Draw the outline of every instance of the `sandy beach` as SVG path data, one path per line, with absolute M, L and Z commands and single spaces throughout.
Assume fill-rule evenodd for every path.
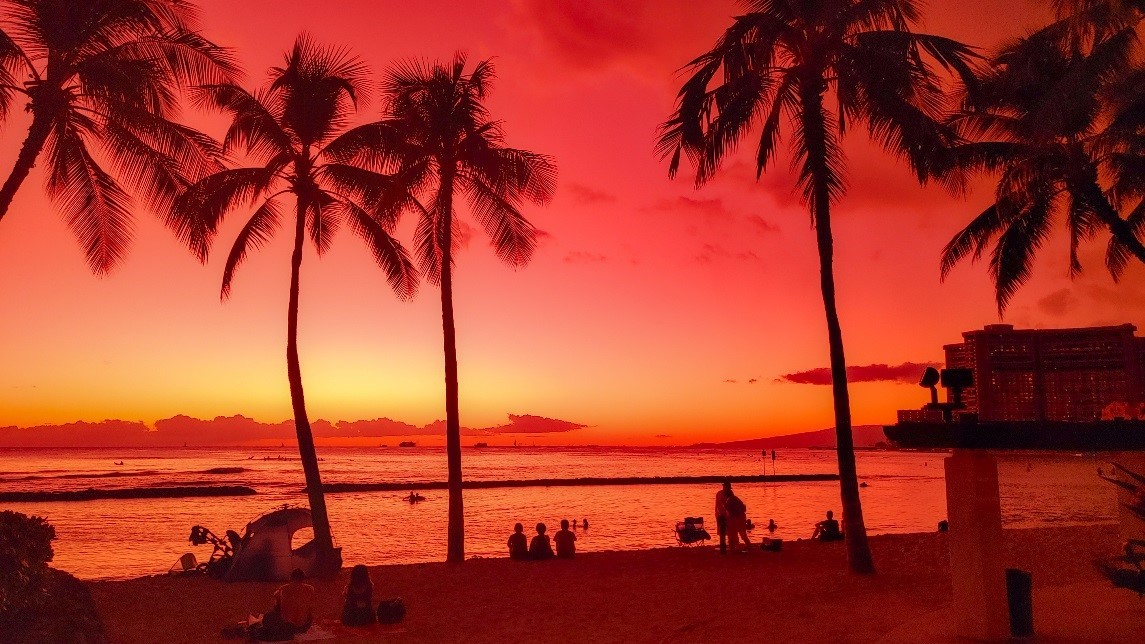
M 711 547 L 578 554 L 576 560 L 520 563 L 502 559 L 473 559 L 458 567 L 439 563 L 372 567 L 376 598 L 402 597 L 409 611 L 403 624 L 351 632 L 336 624 L 348 570 L 336 580 L 315 583 L 320 599 L 317 622 L 339 642 L 462 642 L 567 641 L 574 642 L 955 641 L 945 533 L 873 536 L 872 546 L 879 573 L 871 578 L 847 574 L 842 543 L 787 542 L 779 553 L 757 551 L 720 557 Z M 1128 591 L 1113 588 L 1092 568 L 1091 560 L 1117 549 L 1115 526 L 1006 531 L 1007 564 L 1033 572 L 1035 595 L 1035 627 L 1041 639 L 1077 641 L 1145 641 L 1145 601 Z M 159 633 L 166 642 L 218 641 L 220 629 L 266 607 L 277 583 L 224 583 L 204 578 L 150 577 L 132 580 L 87 583 L 112 643 L 154 643 Z

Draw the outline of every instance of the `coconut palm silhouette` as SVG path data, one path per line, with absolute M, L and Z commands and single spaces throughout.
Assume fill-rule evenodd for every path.
M 820 283 L 827 322 L 842 503 L 849 564 L 854 572 L 871 573 L 874 569 L 866 535 L 856 475 L 843 339 L 835 301 L 831 206 L 844 195 L 845 156 L 840 144 L 847 125 L 864 122 L 872 139 L 890 153 L 907 160 L 921 182 L 931 177 L 938 153 L 949 143 L 950 133 L 939 121 L 945 97 L 932 61 L 970 81 L 972 50 L 956 41 L 908 30 L 920 15 L 916 1 L 825 0 L 821 2 L 778 2 L 758 0 L 744 3 L 749 12 L 737 18 L 712 49 L 693 60 L 687 68 L 690 74 L 679 92 L 675 114 L 662 125 L 657 151 L 669 161 L 670 177 L 677 173 L 683 155 L 695 165 L 697 188 L 714 177 L 725 157 L 734 150 L 750 128 L 761 127 L 755 165 L 758 178 L 775 158 L 784 124 L 791 124 L 791 150 L 803 201 L 809 206 L 820 262 Z M 836 114 L 829 105 L 840 106 Z
M 209 137 L 173 121 L 181 89 L 190 84 L 231 80 L 238 70 L 229 53 L 196 33 L 195 10 L 188 1 L 161 0 L 0 0 L 0 117 L 7 117 L 13 102 L 24 96 L 31 122 L 19 154 L 0 191 L 0 220 L 7 214 L 13 199 L 44 150 L 47 154 L 46 189 L 82 246 L 90 269 L 100 275 L 108 272 L 125 256 L 132 237 L 131 190 L 151 210 L 164 214 L 181 188 L 193 180 L 218 169 L 217 149 Z
M 951 120 L 970 141 L 953 148 L 948 162 L 962 174 L 985 173 L 998 176 L 993 203 L 951 239 L 942 252 L 941 273 L 944 280 L 962 259 L 979 260 L 993 241 L 989 262 L 999 314 L 1031 274 L 1033 259 L 1060 219 L 1064 219 L 1069 239 L 1069 269 L 1071 277 L 1083 271 L 1078 255 L 1079 245 L 1104 231 L 1110 234 L 1106 264 L 1116 279 L 1132 256 L 1145 262 L 1145 249 L 1138 237 L 1145 229 L 1145 187 L 1140 170 L 1145 163 L 1140 135 L 1145 105 L 1145 72 L 1136 63 L 1141 53 L 1136 31 L 1141 15 L 1104 11 L 1100 5 L 1079 18 L 1072 15 L 1003 47 L 991 60 L 978 85 L 978 90 Z M 1127 219 L 1119 212 L 1129 210 Z
M 514 268 L 526 265 L 536 247 L 536 230 L 520 210 L 527 203 L 542 205 L 550 201 L 555 191 L 556 173 L 554 162 L 547 156 L 506 146 L 500 121 L 493 120 L 484 102 L 494 79 L 494 66 L 487 60 L 478 63 L 466 73 L 467 56 L 458 53 L 450 63 L 409 61 L 392 66 L 383 79 L 384 119 L 350 145 L 340 146 L 339 153 L 354 155 L 387 168 L 405 180 L 409 193 L 419 199 L 405 203 L 417 212 L 416 249 L 421 270 L 431 282 L 440 285 L 445 363 L 447 448 L 449 498 L 447 548 L 447 561 L 459 562 L 464 560 L 464 535 L 457 354 L 453 298 L 453 263 L 461 232 L 455 204 L 459 196 L 468 203 L 471 215 L 488 236 L 497 256 Z
M 287 368 L 297 436 L 314 526 L 314 537 L 321 559 L 330 563 L 329 572 L 336 572 L 341 562 L 334 555 L 330 525 L 305 401 L 298 350 L 299 283 L 304 244 L 308 236 L 319 254 L 326 252 L 341 224 L 364 241 L 400 299 L 414 296 L 418 275 L 404 248 L 390 235 L 406 193 L 401 181 L 347 161 L 330 150 L 360 134 L 348 125 L 367 77 L 365 64 L 345 51 L 321 46 L 303 35 L 286 55 L 284 67 L 272 68 L 267 84 L 254 94 L 234 84 L 207 85 L 194 90 L 193 97 L 202 106 L 221 110 L 233 119 L 222 144 L 227 151 L 238 150 L 261 165 L 228 169 L 209 175 L 188 188 L 175 203 L 176 232 L 204 261 L 219 224 L 227 212 L 258 204 L 236 238 L 225 263 L 220 297 L 229 297 L 235 271 L 249 253 L 266 243 L 284 220 L 292 222 L 294 235 L 287 326 Z

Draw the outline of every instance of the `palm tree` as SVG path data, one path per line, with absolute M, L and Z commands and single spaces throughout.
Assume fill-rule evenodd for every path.
M 757 177 L 773 162 L 784 125 L 791 125 L 791 150 L 804 202 L 809 206 L 820 262 L 820 281 L 828 332 L 841 493 L 850 569 L 858 573 L 873 573 L 874 567 L 867 541 L 856 474 L 843 340 L 835 300 L 831 207 L 845 192 L 842 138 L 849 122 L 865 123 L 871 138 L 892 154 L 907 160 L 921 182 L 933 174 L 935 154 L 949 143 L 949 132 L 938 119 L 946 97 L 929 58 L 965 79 L 973 79 L 970 48 L 949 39 L 909 31 L 920 14 L 914 0 L 823 0 L 818 2 L 757 0 L 745 3 L 748 13 L 737 17 L 712 49 L 696 58 L 687 67 L 690 74 L 679 92 L 676 111 L 662 126 L 657 152 L 670 160 L 669 175 L 674 177 L 685 154 L 695 166 L 697 188 L 712 178 L 749 129 L 759 125 L 761 132 L 755 158 Z
M 0 220 L 6 215 L 13 198 L 44 150 L 48 153 L 47 193 L 55 200 L 84 250 L 91 271 L 105 275 L 125 256 L 132 234 L 131 199 L 122 181 L 153 211 L 166 211 L 178 191 L 192 180 L 219 168 L 212 140 L 191 129 L 173 122 L 180 90 L 191 83 L 223 81 L 236 75 L 237 69 L 228 52 L 197 35 L 193 5 L 183 0 L 0 0 L 0 119 L 7 116 L 14 98 L 26 96 L 32 121 L 14 165 L 0 190 Z M 111 162 L 111 173 L 101 165 L 100 158 Z
M 453 258 L 460 235 L 454 200 L 459 192 L 468 201 L 470 213 L 489 236 L 497 256 L 513 267 L 525 266 L 536 247 L 536 231 L 520 210 L 527 201 L 541 206 L 551 200 L 555 190 L 556 169 L 548 156 L 506 146 L 500 122 L 493 120 L 483 102 L 495 76 L 491 61 L 481 61 L 466 74 L 466 56 L 458 53 L 450 64 L 409 61 L 391 68 L 383 81 L 385 116 L 380 123 L 356 142 L 338 148 L 341 154 L 360 155 L 402 174 L 410 192 L 422 199 L 406 202 L 420 213 L 415 235 L 420 267 L 431 282 L 440 285 L 445 362 L 447 450 L 449 495 L 447 561 L 460 563 L 464 558 L 464 530 L 456 336 L 453 305 Z
M 292 200 L 294 237 L 287 323 L 287 370 L 296 429 L 319 556 L 335 573 L 340 565 L 333 544 L 303 388 L 297 343 L 300 269 L 307 234 L 320 255 L 328 249 L 339 226 L 344 225 L 364 241 L 400 299 L 412 298 L 417 286 L 417 273 L 404 248 L 390 235 L 403 202 L 404 186 L 397 180 L 359 165 L 340 161 L 327 151 L 344 137 L 357 135 L 348 125 L 365 82 L 366 68 L 362 62 L 344 51 L 321 47 L 305 36 L 300 36 L 285 58 L 285 66 L 272 68 L 267 86 L 253 94 L 234 84 L 206 85 L 195 90 L 195 99 L 202 106 L 221 110 L 233 119 L 222 144 L 227 151 L 238 149 L 257 165 L 223 170 L 206 177 L 189 187 L 176 203 L 171 227 L 205 262 L 211 242 L 223 217 L 232 210 L 258 205 L 237 236 L 224 265 L 221 299 L 229 297 L 234 273 L 250 251 L 266 244 L 286 216 L 283 201 Z
M 993 202 L 945 246 L 940 264 L 943 278 L 964 258 L 979 259 L 993 240 L 989 269 L 995 285 L 999 314 L 1030 275 L 1035 254 L 1048 237 L 1059 217 L 1064 216 L 1069 238 L 1069 269 L 1071 277 L 1081 273 L 1078 246 L 1103 231 L 1111 234 L 1106 264 L 1116 279 L 1132 255 L 1145 262 L 1145 248 L 1136 236 L 1142 232 L 1145 209 L 1139 202 L 1145 188 L 1140 178 L 1145 158 L 1145 121 L 1141 116 L 1145 100 L 1145 71 L 1134 66 L 1140 49 L 1136 29 L 1137 20 L 1107 19 L 1094 24 L 1091 13 L 1090 26 L 1079 32 L 1072 16 L 1003 47 L 979 81 L 978 91 L 952 120 L 965 135 L 976 140 L 956 146 L 948 159 L 956 170 L 966 173 L 987 172 L 999 175 Z M 1138 201 L 1127 221 L 1119 211 Z

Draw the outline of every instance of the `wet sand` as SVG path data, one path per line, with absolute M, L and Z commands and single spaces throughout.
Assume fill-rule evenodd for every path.
M 614 642 L 954 641 L 946 534 L 881 535 L 871 539 L 878 575 L 864 578 L 847 573 L 843 543 L 786 542 L 780 553 L 758 551 L 720 556 L 711 546 L 624 552 L 579 553 L 573 561 L 513 562 L 506 559 L 475 559 L 458 566 L 436 563 L 371 567 L 376 599 L 401 596 L 409 610 L 403 624 L 352 632 L 336 624 L 348 571 L 333 581 L 315 583 L 319 595 L 318 622 L 340 642 L 502 642 L 531 641 Z M 1115 526 L 1006 531 L 1007 565 L 1032 571 L 1035 593 L 1035 628 L 1044 640 L 1145 641 L 1145 601 L 1128 591 L 1113 588 L 1092 568 L 1092 559 L 1117 550 Z M 111 642 L 216 642 L 221 628 L 267 608 L 276 583 L 224 583 L 203 578 L 150 577 L 132 580 L 88 583 Z

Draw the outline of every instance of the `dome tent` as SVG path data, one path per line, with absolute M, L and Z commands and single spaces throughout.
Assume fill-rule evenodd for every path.
M 227 581 L 288 581 L 292 570 L 299 569 L 308 577 L 321 574 L 320 563 L 313 540 L 295 549 L 291 547 L 294 534 L 300 530 L 313 527 L 309 508 L 284 507 L 259 516 L 248 524 L 235 552 L 233 562 L 223 578 Z M 341 560 L 340 548 L 336 548 L 335 553 L 339 567 Z

